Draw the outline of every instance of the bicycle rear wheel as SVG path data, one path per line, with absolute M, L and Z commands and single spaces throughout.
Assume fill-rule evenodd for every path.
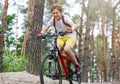
M 40 68 L 40 83 L 43 84 L 55 84 L 53 83 L 58 84 L 62 84 L 62 79 L 60 65 L 58 61 L 54 61 L 54 56 L 50 55 L 46 56 L 45 57 L 42 61 Z
M 69 72 L 68 73 L 68 80 L 70 84 L 81 84 L 81 78 L 82 72 L 78 75 L 75 71 L 75 65 L 71 62 L 68 63 L 68 67 L 67 67 Z
M 69 66 L 68 64 L 69 68 L 69 72 L 68 75 L 69 73 L 68 79 L 69 83 L 72 84 L 81 84 L 81 74 L 77 75 L 79 74 L 76 74 L 74 67 L 74 66 L 71 62 Z

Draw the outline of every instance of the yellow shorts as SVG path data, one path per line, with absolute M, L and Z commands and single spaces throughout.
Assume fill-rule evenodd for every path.
M 61 45 L 63 47 L 66 45 L 70 46 L 72 49 L 75 45 L 76 41 L 75 39 L 71 37 L 67 37 L 63 36 L 64 37 L 59 37 L 57 40 L 57 44 Z

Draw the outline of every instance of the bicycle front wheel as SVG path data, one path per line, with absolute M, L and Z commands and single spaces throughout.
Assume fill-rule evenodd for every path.
M 57 59 L 57 61 L 54 61 L 54 56 L 50 55 L 46 56 L 45 57 L 42 61 L 40 68 L 40 83 L 43 84 L 62 84 L 62 79 L 60 65 Z

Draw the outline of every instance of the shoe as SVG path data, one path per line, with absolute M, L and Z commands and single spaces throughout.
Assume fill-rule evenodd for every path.
M 79 75 L 81 74 L 81 69 L 79 64 L 78 64 L 76 65 L 75 66 L 76 74 Z

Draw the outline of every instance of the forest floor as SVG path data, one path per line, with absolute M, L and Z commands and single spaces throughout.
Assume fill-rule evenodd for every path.
M 25 71 L 21 71 L 23 72 L 12 72 L 0 73 L 0 84 L 40 84 L 39 76 L 37 76 L 30 74 Z M 81 83 L 84 84 L 120 84 L 120 82 L 118 83 L 119 82 L 115 82 L 113 83 Z M 46 78 L 46 82 L 49 82 L 46 84 L 58 84 L 55 82 L 53 83 L 52 80 L 51 82 L 49 78 Z M 70 83 L 67 83 L 65 80 L 63 84 L 68 84 Z M 76 84 L 78 83 L 73 83 Z

